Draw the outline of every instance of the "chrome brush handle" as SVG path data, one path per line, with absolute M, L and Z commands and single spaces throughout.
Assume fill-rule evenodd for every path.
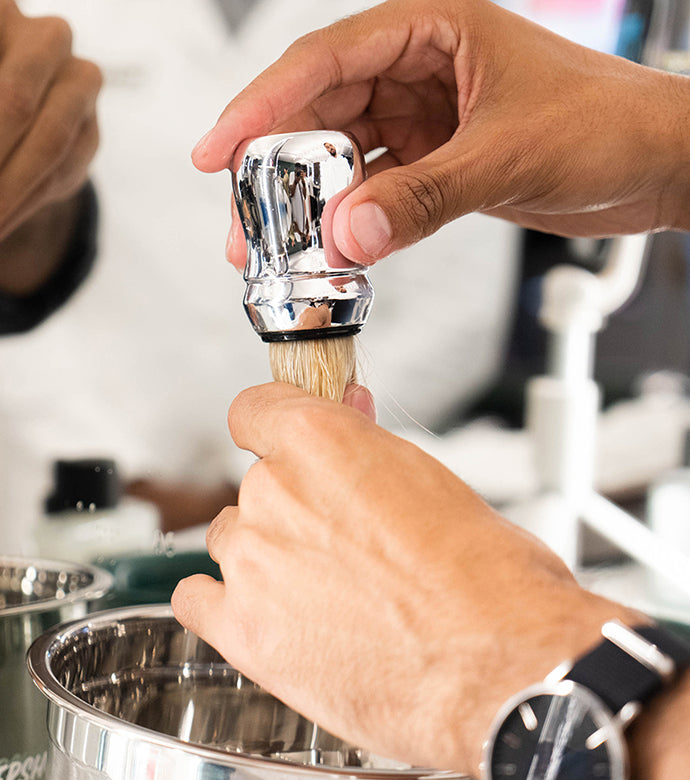
M 337 204 L 365 178 L 363 155 L 356 142 L 348 134 L 332 131 L 315 131 L 261 137 L 250 141 L 237 173 L 233 173 L 233 190 L 247 242 L 248 253 L 244 277 L 247 284 L 244 300 L 245 309 L 254 328 L 264 341 L 282 341 L 351 335 L 358 332 L 366 321 L 373 299 L 373 291 L 365 268 L 349 261 L 338 251 L 332 237 L 331 222 Z

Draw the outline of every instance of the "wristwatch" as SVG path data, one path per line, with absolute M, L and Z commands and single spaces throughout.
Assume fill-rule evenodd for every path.
M 501 708 L 493 722 L 484 750 L 481 771 L 482 780 L 625 780 L 629 777 L 628 754 L 624 731 L 641 710 L 643 705 L 676 677 L 677 673 L 690 665 L 690 644 L 663 627 L 648 625 L 630 628 L 618 621 L 610 621 L 602 627 L 603 641 L 573 664 L 561 665 L 542 682 L 530 687 L 513 697 Z

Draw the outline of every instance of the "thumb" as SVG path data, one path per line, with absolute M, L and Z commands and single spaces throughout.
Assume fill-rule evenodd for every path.
M 482 207 L 493 185 L 490 176 L 483 179 L 476 154 L 463 155 L 456 145 L 450 142 L 425 157 L 409 165 L 388 168 L 365 181 L 339 204 L 333 218 L 333 237 L 340 252 L 351 260 L 365 265 L 370 264 L 435 232 L 449 221 Z
M 345 390 L 343 400 L 343 405 L 359 410 L 375 423 L 377 416 L 375 404 L 372 394 L 365 387 L 355 384 L 349 384 Z

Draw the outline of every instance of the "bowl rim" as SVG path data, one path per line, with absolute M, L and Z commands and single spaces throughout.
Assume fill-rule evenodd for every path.
M 104 596 L 111 588 L 113 584 L 113 576 L 102 568 L 89 564 L 49 559 L 1 555 L 0 560 L 0 567 L 8 566 L 28 569 L 32 567 L 38 570 L 49 570 L 57 572 L 65 571 L 76 574 L 90 574 L 92 579 L 88 584 L 66 594 L 60 598 L 53 596 L 7 607 L 0 607 L 0 619 L 32 613 L 46 612 L 79 602 L 94 601 Z
M 83 618 L 65 623 L 45 632 L 32 643 L 27 654 L 27 665 L 34 683 L 53 706 L 69 712 L 72 716 L 88 721 L 89 725 L 150 745 L 177 750 L 183 749 L 189 755 L 224 765 L 256 768 L 260 766 L 287 773 L 347 776 L 351 778 L 363 777 L 369 780 L 398 778 L 432 780 L 436 778 L 461 780 L 467 776 L 451 771 L 412 767 L 401 769 L 342 767 L 319 765 L 305 765 L 275 758 L 258 756 L 242 752 L 230 752 L 193 743 L 127 722 L 84 702 L 61 685 L 50 668 L 50 657 L 58 645 L 62 646 L 73 636 L 88 628 L 97 628 L 134 618 L 148 620 L 172 619 L 177 622 L 170 606 L 158 604 L 111 609 L 93 613 Z

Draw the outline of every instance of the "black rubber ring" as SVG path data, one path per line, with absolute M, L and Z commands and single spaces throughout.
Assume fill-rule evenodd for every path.
M 359 333 L 361 329 L 361 325 L 352 325 L 350 326 L 339 326 L 323 328 L 264 333 L 259 334 L 262 340 L 267 343 L 307 340 L 313 340 L 327 338 L 333 338 L 350 336 Z

